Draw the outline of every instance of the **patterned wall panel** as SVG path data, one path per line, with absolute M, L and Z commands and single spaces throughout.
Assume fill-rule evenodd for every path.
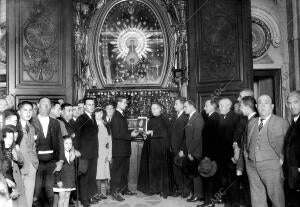
M 251 87 L 252 83 L 252 69 L 251 38 L 251 7 L 250 0 L 191 0 L 187 1 L 188 7 L 187 17 L 188 21 L 189 51 L 189 97 L 196 101 L 200 108 L 203 104 L 199 98 L 199 95 L 219 93 L 228 95 L 237 94 L 243 88 Z
M 240 14 L 238 9 L 232 9 L 236 7 L 238 0 L 217 1 L 213 0 L 206 3 L 203 7 L 201 15 L 201 22 L 202 26 L 201 31 L 200 52 L 201 70 L 199 70 L 199 81 L 203 82 L 203 81 L 207 82 L 219 80 L 230 80 L 235 75 L 235 79 L 239 79 L 239 51 L 240 53 L 238 38 L 239 31 L 238 30 L 238 18 Z
M 20 84 L 37 84 L 41 85 L 58 84 L 62 84 L 62 73 L 60 65 L 61 60 L 60 57 L 60 47 L 62 39 L 60 33 L 60 16 L 60 5 L 59 0 L 43 0 L 39 1 L 21 1 L 21 8 L 26 8 L 21 10 L 21 14 L 22 42 L 21 40 L 22 48 L 22 68 L 20 71 Z

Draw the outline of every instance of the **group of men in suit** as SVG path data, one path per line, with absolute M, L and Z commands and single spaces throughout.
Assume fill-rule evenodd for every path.
M 285 119 L 273 114 L 274 105 L 270 95 L 261 95 L 256 101 L 253 97 L 253 91 L 247 89 L 240 92 L 239 101 L 241 114 L 235 113 L 232 109 L 232 101 L 228 98 L 223 98 L 217 102 L 211 99 L 205 102 L 203 113 L 198 112 L 194 102 L 180 97 L 176 99 L 174 107 L 177 114 L 173 119 L 169 130 L 171 147 L 174 158 L 185 158 L 192 163 L 200 163 L 204 160 L 209 160 L 217 163 L 217 172 L 208 177 L 198 173 L 192 176 L 182 169 L 182 165 L 174 162 L 173 169 L 177 190 L 173 196 L 179 196 L 186 198 L 191 194 L 187 201 L 201 203 L 197 206 L 214 206 L 217 199 L 224 198 L 226 202 L 233 206 L 240 206 L 241 202 L 246 206 L 267 206 L 269 202 L 274 206 L 283 207 L 287 204 L 291 206 L 300 206 L 300 113 L 300 91 L 291 92 L 287 98 L 287 106 L 291 113 L 292 119 L 291 126 Z M 38 114 L 24 124 L 35 130 L 34 137 L 38 163 L 36 171 L 34 205 L 39 206 L 52 206 L 55 201 L 55 197 L 52 189 L 54 180 L 53 172 L 61 170 L 63 153 L 62 136 L 66 133 L 73 136 L 75 140 L 75 148 L 81 152 L 81 158 L 87 162 L 86 172 L 79 177 L 80 197 L 83 206 L 88 206 L 100 200 L 97 196 L 96 177 L 98 150 L 98 130 L 97 125 L 92 114 L 95 108 L 94 99 L 86 99 L 82 104 L 84 110 L 74 117 L 73 106 L 67 103 L 60 105 L 62 112 L 60 117 L 55 116 L 55 104 L 51 104 L 49 98 L 43 96 L 38 103 Z M 129 131 L 126 118 L 124 112 L 127 106 L 127 101 L 125 97 L 116 97 L 116 110 L 108 120 L 111 128 L 112 140 L 111 197 L 119 202 L 125 199 L 121 195 L 135 195 L 128 188 L 128 181 L 129 163 L 131 152 L 131 138 L 138 135 L 137 130 Z M 61 129 L 65 125 L 65 131 Z
M 300 192 L 300 122 L 299 118 L 300 112 L 300 91 L 295 91 L 290 93 L 287 99 L 287 104 L 293 118 L 291 125 L 283 118 L 273 113 L 274 105 L 272 99 L 269 95 L 261 95 L 256 101 L 252 90 L 246 89 L 241 91 L 238 100 L 240 104 L 240 114 L 235 113 L 232 108 L 232 101 L 228 98 L 222 98 L 218 103 L 214 100 L 207 100 L 202 114 L 197 112 L 193 102 L 179 99 L 175 101 L 175 109 L 178 114 L 173 120 L 170 130 L 171 145 L 174 156 L 186 157 L 191 161 L 195 159 L 199 161 L 206 159 L 217 162 L 218 170 L 214 175 L 207 177 L 198 175 L 192 177 L 185 175 L 183 170 L 174 163 L 173 169 L 177 187 L 177 194 L 185 198 L 191 191 L 193 196 L 186 201 L 193 202 L 200 201 L 200 206 L 214 206 L 221 197 L 230 206 L 253 206 L 258 207 L 271 205 L 280 207 L 289 206 L 300 206 L 299 200 Z M 202 204 L 203 198 L 206 202 Z

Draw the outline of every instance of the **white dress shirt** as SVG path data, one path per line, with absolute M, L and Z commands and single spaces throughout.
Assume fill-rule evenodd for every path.
M 70 163 L 70 151 L 65 150 L 65 156 L 68 163 Z
M 42 116 L 38 115 L 38 118 L 42 126 L 43 132 L 46 139 L 47 136 L 48 128 L 50 120 L 49 116 Z
M 264 119 L 263 119 L 262 123 L 263 121 L 263 127 L 270 118 L 272 116 L 270 115 Z M 263 118 L 259 117 L 258 124 L 259 125 L 261 121 L 261 119 Z

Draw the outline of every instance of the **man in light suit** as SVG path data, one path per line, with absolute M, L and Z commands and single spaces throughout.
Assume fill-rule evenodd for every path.
M 287 121 L 280 117 L 273 114 L 272 113 L 274 106 L 271 97 L 267 95 L 261 95 L 258 99 L 257 105 L 258 109 L 259 117 L 250 122 L 248 126 L 248 130 L 247 145 L 244 152 L 246 163 L 246 168 L 249 180 L 250 186 L 252 206 L 263 207 L 267 207 L 267 194 L 270 199 L 274 207 L 285 207 L 285 201 L 283 187 L 283 174 L 282 170 L 283 156 L 283 148 L 284 138 L 289 125 Z
M 300 206 L 300 118 L 299 120 L 300 112 L 300 91 L 294 91 L 289 94 L 287 101 L 288 107 L 290 109 L 292 116 L 292 123 L 287 133 L 285 138 L 284 153 L 284 162 L 285 182 L 286 194 L 287 198 L 286 198 L 288 206 L 293 207 Z
M 20 145 L 20 151 L 24 158 L 24 163 L 21 169 L 22 179 L 23 180 L 25 189 L 26 189 L 25 194 L 27 205 L 31 207 L 33 202 L 33 197 L 35 184 L 36 174 L 39 162 L 36 151 L 35 136 L 35 130 L 33 126 L 28 122 L 32 117 L 33 107 L 32 103 L 27 101 L 22 102 L 17 105 L 19 117 L 20 117 L 19 122 L 19 128 L 21 128 L 18 136 L 21 138 Z
M 189 160 L 193 162 L 195 158 L 199 163 L 202 157 L 202 130 L 204 125 L 204 121 L 201 114 L 197 112 L 195 104 L 191 100 L 187 100 L 184 104 L 184 109 L 185 113 L 189 115 L 189 119 L 187 124 L 185 127 L 186 144 L 187 150 L 187 156 Z M 195 175 L 192 180 L 193 186 L 193 195 L 186 201 L 190 202 L 194 202 L 199 201 L 203 204 L 204 197 L 203 192 L 203 188 L 202 179 L 200 175 Z

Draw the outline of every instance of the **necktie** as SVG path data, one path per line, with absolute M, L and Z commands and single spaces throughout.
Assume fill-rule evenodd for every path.
M 27 123 L 26 124 L 24 128 L 23 127 L 23 132 L 26 132 L 27 135 L 29 132 L 29 127 Z
M 260 132 L 263 127 L 263 123 L 264 119 L 260 119 L 260 122 L 258 128 Z

